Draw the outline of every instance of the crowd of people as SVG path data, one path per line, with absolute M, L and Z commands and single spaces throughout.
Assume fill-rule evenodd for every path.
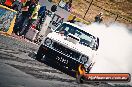
M 1 0 L 1 1 L 0 5 L 1 4 L 9 8 L 13 9 L 17 11 L 17 15 L 13 31 L 13 33 L 17 34 L 15 35 L 24 36 L 24 38 L 26 34 L 30 28 L 31 27 L 36 28 L 34 29 L 40 30 L 42 22 L 43 22 L 43 17 L 44 19 L 45 15 L 46 6 L 40 6 L 39 0 Z M 69 11 L 71 7 L 72 1 L 73 0 L 69 0 L 68 3 L 67 1 L 64 7 L 65 10 Z
M 30 28 L 31 27 L 35 29 L 40 30 L 39 25 L 41 22 L 42 24 L 42 21 L 45 16 L 45 14 L 46 6 L 40 6 L 39 0 L 4 0 L 6 1 L 2 1 L 2 3 L 0 3 L 1 4 L 9 8 L 13 9 L 17 11 L 17 15 L 13 31 L 16 35 L 23 36 L 25 37 L 26 34 Z
M 38 30 L 39 32 L 41 28 L 41 24 L 43 23 L 43 19 L 45 16 L 46 6 L 40 6 L 39 0 L 1 0 L 1 1 L 0 5 L 1 4 L 17 11 L 17 15 L 13 31 L 16 35 L 23 36 L 24 36 L 24 39 L 28 31 L 31 27 Z M 95 18 L 95 22 L 101 23 L 102 21 L 102 13 L 98 14 Z M 70 10 L 68 9 L 71 8 L 72 0 L 69 0 L 64 7 L 66 10 Z M 72 20 L 69 20 L 69 22 L 74 23 L 76 18 L 76 16 L 74 16 Z

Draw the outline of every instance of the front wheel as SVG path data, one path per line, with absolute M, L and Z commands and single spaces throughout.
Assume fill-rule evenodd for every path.
M 42 57 L 43 59 L 44 53 L 42 51 L 42 47 L 40 46 L 38 51 L 36 55 L 36 60 L 41 61 Z
M 47 61 L 46 60 L 46 55 L 43 55 L 42 59 L 40 60 L 43 62 Z

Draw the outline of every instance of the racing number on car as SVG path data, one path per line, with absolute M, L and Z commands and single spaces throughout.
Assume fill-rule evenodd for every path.
M 68 64 L 68 60 L 64 59 L 65 58 L 59 57 L 57 55 L 56 60 L 57 60 L 63 63 Z

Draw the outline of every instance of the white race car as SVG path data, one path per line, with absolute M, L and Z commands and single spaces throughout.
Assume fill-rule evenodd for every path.
M 92 63 L 93 58 L 97 51 L 99 46 L 99 38 L 92 34 L 93 33 L 87 30 L 89 29 L 84 29 L 84 28 L 72 23 L 66 22 L 63 23 L 63 24 L 58 27 L 57 28 L 54 32 L 50 33 L 44 38 L 42 43 L 41 46 L 40 46 L 36 56 L 36 59 L 40 61 L 43 60 L 46 62 L 57 65 L 56 66 L 56 67 L 60 67 L 61 69 L 65 69 L 76 72 L 80 64 L 84 65 L 84 66 L 87 72 L 88 71 L 87 69 L 89 68 Z

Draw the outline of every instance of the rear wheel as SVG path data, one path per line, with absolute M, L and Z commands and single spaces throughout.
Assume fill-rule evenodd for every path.
M 84 79 L 82 75 L 78 75 L 76 79 L 76 82 L 80 84 L 82 84 Z

